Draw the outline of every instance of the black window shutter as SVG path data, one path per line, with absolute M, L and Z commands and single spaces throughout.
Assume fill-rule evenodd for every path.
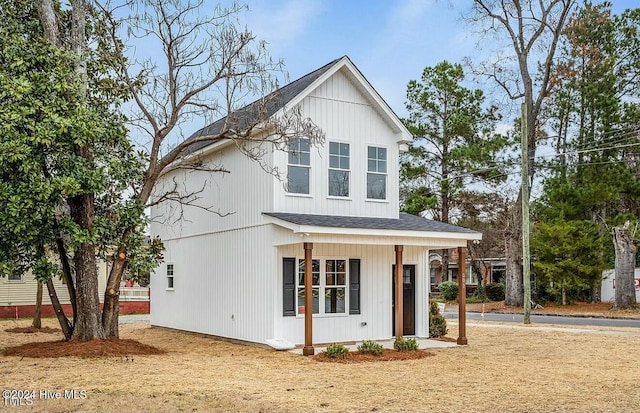
M 360 314 L 360 259 L 350 259 L 349 262 L 349 314 Z
M 283 316 L 296 316 L 295 305 L 295 258 L 283 258 Z

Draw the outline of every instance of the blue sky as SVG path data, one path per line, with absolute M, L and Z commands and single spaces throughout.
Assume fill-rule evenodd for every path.
M 269 43 L 269 50 L 274 58 L 283 58 L 291 81 L 343 55 L 348 55 L 365 76 L 398 115 L 402 116 L 406 114 L 404 107 L 406 88 L 409 79 L 418 79 L 425 67 L 434 65 L 443 60 L 458 62 L 464 57 L 474 53 L 476 43 L 459 17 L 461 9 L 454 9 L 447 0 L 406 0 L 384 1 L 344 0 L 251 0 L 249 4 L 250 12 L 243 14 L 242 20 L 252 32 Z
M 478 44 L 478 36 L 461 17 L 463 12 L 468 12 L 471 6 L 471 0 L 247 0 L 250 11 L 242 14 L 242 22 L 260 39 L 267 40 L 272 57 L 284 59 L 291 80 L 296 79 L 336 58 L 347 55 L 399 116 L 407 115 L 404 107 L 406 87 L 410 79 L 418 79 L 426 66 L 432 66 L 444 60 L 461 64 L 465 56 L 477 63 L 493 49 L 491 44 Z M 615 0 L 613 10 L 618 13 L 627 8 L 640 6 L 640 0 Z M 496 85 L 469 82 L 468 87 L 479 87 L 488 92 Z M 501 95 L 493 98 L 504 101 Z

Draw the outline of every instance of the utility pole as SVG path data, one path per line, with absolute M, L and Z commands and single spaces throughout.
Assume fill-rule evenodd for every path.
M 530 324 L 531 308 L 530 260 L 530 215 L 529 211 L 530 183 L 528 168 L 529 157 L 528 152 L 528 145 L 527 106 L 525 102 L 522 105 L 521 128 L 521 137 L 522 153 L 521 157 L 522 167 L 522 183 L 521 187 L 522 195 L 522 240 L 523 244 L 522 253 L 523 257 L 522 262 L 523 267 L 524 305 L 524 324 Z

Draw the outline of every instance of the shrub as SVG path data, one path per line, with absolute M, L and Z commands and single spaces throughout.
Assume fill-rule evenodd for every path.
M 429 337 L 434 338 L 445 336 L 448 332 L 447 325 L 446 321 L 443 315 L 440 314 L 437 301 L 431 299 L 430 303 L 429 322 Z
M 504 284 L 500 283 L 488 283 L 485 291 L 488 298 L 492 301 L 501 301 L 505 299 L 505 288 Z
M 479 284 L 474 292 L 470 298 L 473 300 L 478 300 L 475 302 L 486 302 L 488 299 L 486 292 L 482 284 Z
M 362 344 L 358 346 L 358 351 L 361 353 L 365 354 L 382 355 L 384 351 L 384 349 L 382 345 L 373 341 L 369 340 L 365 340 Z
M 398 351 L 402 352 L 403 351 L 414 351 L 418 349 L 418 345 L 416 339 L 414 338 L 397 338 L 394 343 L 394 348 Z
M 328 357 L 333 358 L 343 358 L 347 355 L 349 351 L 344 345 L 340 344 L 330 344 L 323 353 Z
M 457 299 L 458 291 L 458 287 L 457 283 L 450 281 L 445 281 L 440 283 L 438 287 L 443 297 L 447 301 L 454 301 Z

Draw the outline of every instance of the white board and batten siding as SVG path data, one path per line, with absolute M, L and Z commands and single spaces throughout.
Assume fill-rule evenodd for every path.
M 237 149 L 235 145 L 231 144 L 220 150 L 204 157 L 203 164 L 209 167 L 219 167 L 229 172 L 211 172 L 180 169 L 172 171 L 161 177 L 160 182 L 154 189 L 154 198 L 173 188 L 174 178 L 179 184 L 179 190 L 181 194 L 197 193 L 198 199 L 193 202 L 195 206 L 180 206 L 176 201 L 164 202 L 151 209 L 151 232 L 154 236 L 158 235 L 163 241 L 233 229 L 263 224 L 262 212 L 271 210 L 273 201 L 272 180 L 278 180 L 266 172 L 258 162 L 251 161 Z M 262 160 L 270 165 L 272 161 L 272 155 L 269 151 Z M 183 212 L 183 219 L 179 219 Z
M 389 339 L 395 335 L 392 329 L 392 267 L 395 262 L 394 245 L 365 245 L 313 244 L 313 258 L 340 259 L 360 259 L 360 314 L 350 315 L 347 304 L 346 314 L 313 315 L 313 339 L 315 343 L 326 343 L 352 341 Z M 405 247 L 403 253 L 403 265 L 416 265 L 415 288 L 415 336 L 428 337 L 428 292 L 429 286 L 428 251 L 421 247 Z M 283 292 L 281 287 L 276 300 L 280 310 L 275 327 L 275 338 L 281 338 L 298 345 L 304 344 L 304 315 L 282 317 Z M 282 259 L 286 257 L 305 258 L 302 244 L 279 247 L 278 252 L 278 284 L 282 286 Z
M 354 85 L 341 69 L 303 99 L 300 105 L 303 117 L 309 117 L 326 133 L 326 140 L 324 146 L 311 149 L 310 195 L 288 194 L 285 190 L 283 183 L 274 180 L 273 186 L 274 192 L 273 211 L 282 212 L 347 216 L 360 216 L 398 218 L 398 141 L 400 137 L 381 118 L 371 104 Z M 350 192 L 347 198 L 329 197 L 328 192 L 329 142 L 350 143 Z M 387 200 L 366 200 L 367 146 L 383 147 L 387 149 Z M 286 171 L 287 152 L 277 151 L 274 155 L 274 162 Z
M 264 343 L 266 339 L 273 338 L 274 311 L 277 286 L 274 282 L 276 264 L 276 250 L 271 245 L 271 224 L 230 230 L 166 241 L 165 261 L 151 278 L 151 325 L 166 327 L 249 341 Z M 173 264 L 174 289 L 167 289 L 166 264 Z

